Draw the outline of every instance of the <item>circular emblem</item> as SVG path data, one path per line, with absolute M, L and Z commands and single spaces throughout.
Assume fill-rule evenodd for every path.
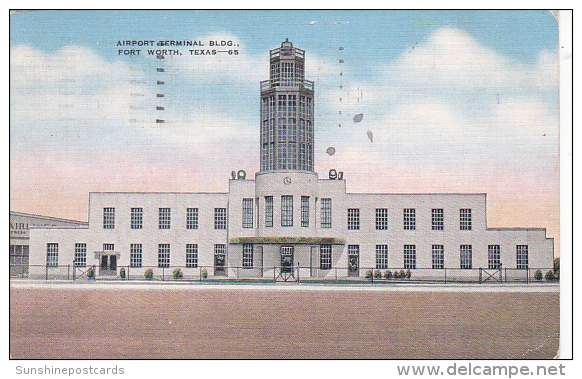
M 285 185 L 289 185 L 291 183 L 291 179 L 290 177 L 286 177 L 283 180 L 283 182 Z

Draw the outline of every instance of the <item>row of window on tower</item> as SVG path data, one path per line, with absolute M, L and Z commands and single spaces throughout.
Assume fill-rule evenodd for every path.
M 281 200 L 281 214 L 280 226 L 285 227 L 294 227 L 294 208 L 292 195 L 282 195 Z M 253 228 L 254 202 L 253 198 L 243 198 L 242 203 L 242 228 Z M 321 198 L 321 209 L 320 228 L 332 228 L 332 198 Z M 416 208 L 403 208 L 403 230 L 416 230 L 417 226 Z M 445 217 L 443 208 L 432 208 L 431 213 L 431 230 L 444 230 Z M 347 213 L 347 230 L 360 230 L 361 218 L 359 208 L 348 208 Z M 388 230 L 388 208 L 375 208 L 375 230 Z M 459 211 L 459 230 L 472 230 L 472 209 L 462 207 Z M 301 196 L 301 227 L 310 227 L 310 196 Z M 171 229 L 171 208 L 158 208 L 158 229 Z M 274 209 L 273 196 L 265 196 L 265 227 L 274 227 Z M 214 208 L 214 229 L 227 229 L 227 215 L 226 208 Z M 198 229 L 199 221 L 199 208 L 186 208 L 186 229 Z M 131 208 L 131 220 L 130 225 L 131 229 L 143 229 L 143 208 Z M 115 229 L 115 208 L 108 207 L 103 210 L 103 229 Z

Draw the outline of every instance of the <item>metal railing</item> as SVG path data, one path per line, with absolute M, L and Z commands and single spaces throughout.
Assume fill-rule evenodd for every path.
M 170 266 L 166 267 L 152 266 L 133 267 L 128 265 L 120 266 L 113 270 L 95 265 L 80 266 L 72 264 L 58 266 L 40 265 L 27 265 L 27 271 L 20 265 L 10 265 L 11 278 L 25 278 L 51 280 L 140 280 L 163 281 L 203 281 L 207 280 L 222 281 L 261 281 L 330 282 L 409 283 L 537 283 L 560 280 L 547 274 L 554 268 L 533 268 L 523 269 L 511 268 L 491 269 L 482 267 L 466 269 L 448 267 L 439 269 L 425 268 L 410 269 L 397 267 L 379 269 L 375 267 L 360 267 L 356 270 L 351 270 L 346 267 L 334 266 L 329 267 L 313 266 L 256 266 L 252 267 L 234 266 L 218 266 L 198 265 L 194 267 L 186 266 Z

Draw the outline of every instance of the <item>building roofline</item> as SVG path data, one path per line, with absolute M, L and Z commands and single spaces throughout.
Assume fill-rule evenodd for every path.
M 126 192 L 114 191 L 110 192 L 104 191 L 105 192 L 98 191 L 96 192 L 93 191 L 89 192 L 90 195 L 95 194 L 200 194 L 221 195 L 226 195 L 230 193 L 228 192 L 146 192 L 140 191 L 134 192 L 130 192 L 124 191 Z
M 10 215 L 14 215 L 28 217 L 34 217 L 49 220 L 65 222 L 69 222 L 81 224 L 88 224 L 88 222 L 75 220 L 60 218 L 55 217 L 32 214 L 27 213 L 10 211 Z
M 505 231 L 503 230 L 512 231 L 546 231 L 546 228 L 532 227 L 494 227 L 492 228 L 486 228 L 487 231 Z
M 453 192 L 447 193 L 433 193 L 429 192 L 425 193 L 390 193 L 360 192 L 346 192 L 347 195 L 468 195 L 483 196 L 487 196 L 487 193 L 457 193 Z

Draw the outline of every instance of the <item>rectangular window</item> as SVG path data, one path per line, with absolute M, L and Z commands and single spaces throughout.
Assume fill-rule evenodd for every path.
M 471 209 L 460 209 L 460 230 L 472 230 L 472 214 Z
M 171 217 L 171 212 L 170 208 L 159 208 L 159 229 L 170 229 Z
M 432 209 L 432 230 L 444 230 L 444 209 Z
M 103 229 L 114 229 L 115 227 L 115 208 L 107 207 L 108 208 L 103 208 Z
M 227 219 L 226 208 L 215 208 L 214 211 L 214 229 L 223 230 L 223 229 L 227 229 Z
M 310 197 L 308 196 L 302 196 L 301 199 L 301 226 L 304 227 L 309 227 L 309 212 L 310 214 L 309 203 Z
M 245 228 L 253 228 L 253 198 L 245 198 L 243 199 L 242 208 L 242 227 Z
M 265 196 L 265 227 L 273 227 L 273 196 Z
M 196 244 L 187 244 L 186 247 L 186 267 L 190 268 L 194 268 L 198 267 L 198 245 Z
M 15 266 L 13 265 L 20 266 L 27 266 L 29 263 L 29 245 L 10 245 L 10 252 L 9 250 L 10 258 L 10 265 Z
M 253 261 L 254 245 L 250 244 L 243 244 L 243 248 L 242 263 L 243 268 L 253 268 Z
M 47 243 L 47 266 L 52 267 L 57 267 L 58 265 L 58 243 Z
M 403 215 L 404 217 L 404 221 L 403 226 L 404 224 L 404 230 L 415 230 L 416 226 L 416 220 L 415 209 L 411 208 L 406 208 L 408 209 L 404 209 Z
M 460 268 L 463 269 L 471 269 L 472 267 L 472 245 L 460 245 Z
M 388 209 L 386 208 L 377 208 L 376 211 L 376 230 L 388 230 Z
M 142 229 L 143 225 L 143 208 L 131 208 L 131 229 Z
M 376 269 L 387 269 L 388 267 L 388 245 L 376 245 Z
M 359 230 L 360 228 L 360 209 L 348 209 L 348 215 L 347 226 L 348 230 Z
M 77 267 L 85 267 L 86 265 L 86 244 L 84 243 L 75 243 L 75 247 L 74 266 Z
M 170 266 L 170 244 L 159 244 L 158 247 L 158 267 L 162 268 L 162 266 L 166 268 Z
M 528 245 L 516 245 L 516 257 L 517 269 L 528 269 Z
M 186 228 L 189 229 L 198 229 L 198 220 L 199 212 L 198 208 L 187 208 L 186 219 Z
M 106 251 L 113 252 L 114 250 L 114 244 L 106 243 L 104 243 L 103 246 L 103 251 L 106 252 Z
M 142 266 L 142 244 L 130 244 L 130 267 L 135 268 L 141 268 Z
M 416 245 L 404 245 L 404 268 L 407 269 L 415 269 L 416 267 Z
M 500 245 L 488 245 L 488 268 L 491 269 L 495 269 L 499 268 L 501 263 L 500 260 Z
M 321 201 L 321 228 L 331 228 L 332 226 L 332 199 L 330 198 L 322 198 Z
M 281 227 L 288 227 L 293 226 L 293 196 L 289 195 L 281 195 Z
M 323 270 L 330 270 L 332 266 L 332 245 L 320 245 L 320 269 Z
M 444 269 L 444 245 L 432 245 L 432 268 L 435 269 Z

